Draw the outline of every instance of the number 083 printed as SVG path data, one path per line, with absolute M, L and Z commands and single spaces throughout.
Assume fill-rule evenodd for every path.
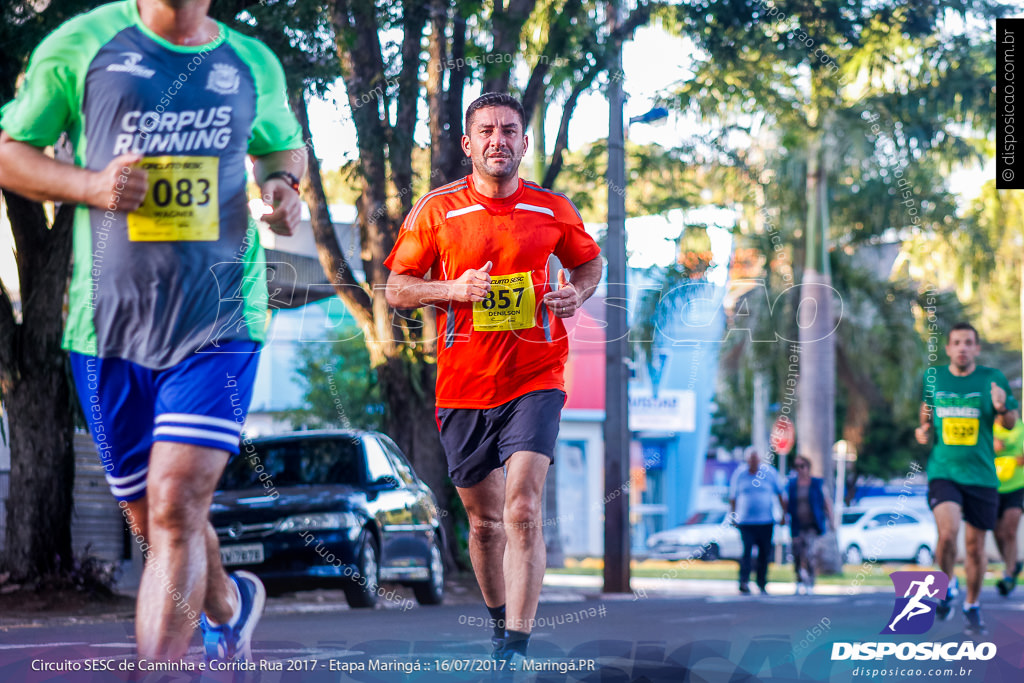
M 219 237 L 219 208 L 217 184 L 219 159 L 215 157 L 164 156 L 143 158 L 139 166 L 148 173 L 148 190 L 142 205 L 128 216 L 129 241 L 216 241 Z

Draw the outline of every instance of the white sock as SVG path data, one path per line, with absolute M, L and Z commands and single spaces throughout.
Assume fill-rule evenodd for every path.
M 965 601 L 963 605 L 964 612 L 972 608 L 975 608 L 980 607 L 980 603 L 968 603 Z

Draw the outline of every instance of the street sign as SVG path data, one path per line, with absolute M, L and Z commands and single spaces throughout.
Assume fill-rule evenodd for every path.
M 795 442 L 795 428 L 791 420 L 786 416 L 782 414 L 775 422 L 770 434 L 770 442 L 775 452 L 784 456 L 789 454 L 793 447 Z

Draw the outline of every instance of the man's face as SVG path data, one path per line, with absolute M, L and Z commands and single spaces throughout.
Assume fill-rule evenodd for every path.
M 980 347 L 972 330 L 953 330 L 951 334 L 945 348 L 947 354 L 953 364 L 962 370 L 969 368 L 973 364 L 980 351 Z
M 758 453 L 752 452 L 748 455 L 748 459 L 747 459 L 749 471 L 754 472 L 759 468 L 760 463 L 760 459 Z
M 203 0 L 160 0 L 160 3 L 173 10 L 180 10 L 194 4 L 203 4 Z
M 498 180 L 514 176 L 517 172 L 528 143 L 518 115 L 512 108 L 501 106 L 479 108 L 473 115 L 470 130 L 462 139 L 463 150 L 472 160 L 475 170 L 482 175 Z

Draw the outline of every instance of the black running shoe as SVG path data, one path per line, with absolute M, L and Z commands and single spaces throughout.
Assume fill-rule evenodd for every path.
M 1016 585 L 1016 575 L 1009 577 L 1004 577 L 995 584 L 1000 595 L 1005 597 L 1010 595 L 1013 591 Z

